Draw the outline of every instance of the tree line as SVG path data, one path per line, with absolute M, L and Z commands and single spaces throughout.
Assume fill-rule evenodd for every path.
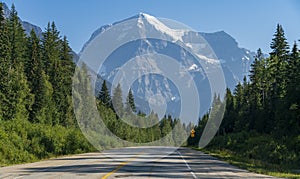
M 172 146 L 174 145 L 179 146 L 185 144 L 185 141 L 192 126 L 191 124 L 186 125 L 181 123 L 180 119 L 174 118 L 170 115 L 165 115 L 161 120 L 153 110 L 147 115 L 142 111 L 138 110 L 135 104 L 135 100 L 131 88 L 127 94 L 125 100 L 123 100 L 123 91 L 119 83 L 116 87 L 112 87 L 112 94 L 111 94 L 106 80 L 103 80 L 101 88 L 96 97 L 96 103 L 98 112 L 96 116 L 87 114 L 93 108 L 89 102 L 93 97 L 93 92 L 90 86 L 91 82 L 88 73 L 88 68 L 84 63 L 79 71 L 78 77 L 76 78 L 83 80 L 75 84 L 81 85 L 82 83 L 83 87 L 75 87 L 75 101 L 79 101 L 75 108 L 80 113 L 78 115 L 81 127 L 89 130 L 85 133 L 91 134 L 87 137 L 93 140 L 98 139 L 94 142 L 102 141 L 100 146 L 96 148 L 108 148 L 122 146 L 129 146 L 128 142 L 136 143 L 136 145 L 145 145 L 146 143 L 157 142 L 156 145 L 168 145 Z M 107 131 L 105 133 L 104 128 L 109 130 L 113 135 L 109 135 Z M 83 96 L 77 95 L 79 91 L 83 94 Z M 80 90 L 85 90 L 90 88 L 90 92 Z M 98 133 L 107 134 L 99 136 Z M 103 121 L 103 123 L 99 123 L 99 121 Z M 83 79 L 87 80 L 85 83 Z M 92 95 L 85 95 L 89 93 Z M 118 138 L 122 140 L 117 140 Z
M 226 105 L 224 117 L 216 138 L 210 146 L 213 148 L 229 149 L 246 157 L 259 159 L 272 163 L 283 164 L 300 164 L 300 73 L 300 53 L 296 41 L 290 49 L 282 26 L 278 24 L 270 46 L 272 50 L 267 58 L 259 48 L 251 68 L 249 78 L 245 77 L 242 83 L 238 83 L 233 92 L 229 89 L 226 90 L 225 105 Z M 198 140 L 206 123 L 209 118 L 209 113 L 200 120 L 197 126 Z M 190 140 L 190 144 L 195 145 L 195 140 Z
M 86 101 L 78 96 L 78 91 L 72 91 L 73 79 L 84 87 L 79 89 L 83 93 L 89 93 L 91 81 L 87 67 L 78 65 L 74 63 L 71 49 L 66 36 L 62 37 L 54 22 L 49 23 L 40 37 L 32 30 L 29 35 L 26 35 L 21 23 L 14 5 L 12 5 L 9 17 L 5 18 L 3 12 L 3 3 L 0 4 L 0 117 L 0 166 L 5 165 L 33 161 L 59 155 L 92 151 L 96 149 L 88 141 L 97 140 L 97 149 L 105 149 L 113 147 L 124 146 L 124 144 L 105 133 L 99 137 L 99 121 L 92 119 L 84 119 L 78 123 L 92 129 L 87 136 L 93 136 L 87 139 L 83 135 L 76 119 L 73 107 L 73 100 L 81 102 L 82 111 L 89 111 L 90 107 Z M 122 90 L 119 84 L 113 91 L 113 95 L 109 93 L 105 80 L 96 99 L 97 109 L 104 123 L 110 131 L 121 139 L 141 144 L 155 141 L 162 138 L 165 145 L 181 145 L 191 127 L 181 124 L 179 119 L 175 119 L 168 114 L 161 121 L 153 111 L 148 116 L 136 108 L 132 91 L 130 89 L 126 101 L 122 100 Z M 131 126 L 123 121 L 122 118 L 130 122 Z M 75 74 L 76 69 L 80 70 L 79 74 Z
M 77 127 L 72 105 L 72 79 L 75 67 L 68 42 L 67 37 L 61 37 L 54 22 L 48 24 L 40 39 L 33 29 L 27 37 L 18 17 L 17 12 L 13 4 L 8 18 L 4 18 L 3 8 L 3 4 L 0 3 L 0 104 L 0 165 L 4 165 L 17 163 L 33 161 L 43 158 L 71 153 L 75 153 L 94 150 L 82 135 Z
M 49 23 L 40 40 L 33 29 L 28 37 L 27 37 L 18 17 L 17 12 L 13 4 L 8 20 L 4 18 L 3 9 L 1 3 L 0 28 L 0 58 L 0 75 L 1 80 L 0 89 L 0 120 L 28 120 L 34 123 L 40 123 L 52 125 L 62 125 L 66 127 L 75 125 L 71 104 L 71 89 L 72 77 L 74 72 L 75 66 L 69 45 L 66 37 L 61 38 L 60 34 L 56 27 L 54 22 Z

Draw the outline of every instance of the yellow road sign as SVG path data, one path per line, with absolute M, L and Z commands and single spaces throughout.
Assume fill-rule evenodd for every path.
M 193 128 L 191 131 L 191 135 L 190 135 L 192 138 L 195 137 L 195 130 Z

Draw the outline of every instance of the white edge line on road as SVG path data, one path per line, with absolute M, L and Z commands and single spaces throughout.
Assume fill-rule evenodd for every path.
M 183 157 L 179 151 L 178 149 L 177 152 L 185 163 L 185 164 L 190 171 L 190 172 L 195 179 L 197 179 L 198 178 L 192 170 L 188 163 L 187 162 Z

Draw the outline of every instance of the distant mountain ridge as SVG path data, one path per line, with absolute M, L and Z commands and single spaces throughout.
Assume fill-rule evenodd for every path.
M 232 72 L 234 77 L 235 81 L 234 83 L 229 83 L 229 86 L 231 89 L 234 88 L 238 81 L 242 81 L 243 77 L 249 75 L 250 66 L 254 59 L 255 53 L 245 48 L 240 48 L 237 42 L 234 38 L 224 31 L 220 31 L 211 33 L 198 32 L 209 44 L 222 64 L 224 70 L 228 70 Z M 107 29 L 112 27 L 117 24 L 124 22 L 124 21 L 141 17 L 143 17 L 148 14 L 143 13 L 139 13 L 139 14 L 114 23 L 102 26 L 93 32 L 90 38 L 84 45 L 82 49 L 79 53 L 79 55 L 92 40 Z
M 254 59 L 254 53 L 249 50 L 239 47 L 237 41 L 230 35 L 223 31 L 212 33 L 195 32 L 187 30 L 178 31 L 171 33 L 169 26 L 159 19 L 153 16 L 143 13 L 139 13 L 138 15 L 110 24 L 102 26 L 93 33 L 90 38 L 83 47 L 79 55 L 84 52 L 85 48 L 100 34 L 111 28 L 117 27 L 117 25 L 128 20 L 133 20 L 132 26 L 140 28 L 138 31 L 143 33 L 146 29 L 170 40 L 170 42 L 179 41 L 187 46 L 190 46 L 186 40 L 200 35 L 206 40 L 213 50 L 218 59 L 221 63 L 225 78 L 227 87 L 233 89 L 239 81 L 242 81 L 243 77 L 249 73 L 250 65 Z M 212 95 L 210 89 L 208 80 L 203 68 L 192 55 L 182 48 L 171 43 L 155 39 L 140 39 L 129 43 L 116 50 L 107 58 L 98 72 L 100 81 L 97 87 L 98 90 L 103 79 L 111 84 L 122 65 L 126 63 L 129 59 L 138 58 L 144 54 L 154 53 L 163 54 L 178 60 L 193 77 L 197 84 L 198 89 L 201 93 L 201 103 L 205 107 L 201 110 L 201 114 L 207 111 L 210 105 L 210 100 Z M 136 81 L 131 87 L 136 98 L 138 108 L 146 112 L 150 110 L 148 107 L 149 96 L 161 95 L 167 100 L 168 106 L 167 113 L 177 116 L 176 111 L 180 111 L 180 95 L 178 90 L 171 81 L 161 76 L 149 75 L 144 75 L 141 79 Z M 145 65 L 155 68 L 158 66 L 154 61 L 148 64 L 137 64 L 142 73 L 146 73 Z M 123 38 L 122 34 L 116 34 L 115 39 Z M 212 61 L 207 61 L 207 63 L 215 63 Z M 118 30 L 122 33 L 122 28 Z

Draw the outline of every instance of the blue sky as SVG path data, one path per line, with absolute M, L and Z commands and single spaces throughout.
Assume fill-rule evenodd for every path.
M 291 44 L 296 40 L 300 39 L 300 0 L 209 0 L 207 1 L 195 0 L 100 0 L 41 0 L 2 0 L 10 7 L 13 2 L 19 14 L 22 19 L 37 25 L 44 29 L 49 21 L 55 21 L 62 35 L 67 35 L 71 46 L 77 53 L 95 30 L 103 25 L 112 23 L 132 16 L 142 12 L 156 16 L 175 20 L 185 24 L 198 31 L 205 32 L 213 32 L 223 30 L 235 38 L 238 42 L 240 46 L 254 51 L 261 47 L 266 54 L 270 51 L 269 46 L 277 24 L 278 23 L 282 24 L 285 30 L 287 39 Z

